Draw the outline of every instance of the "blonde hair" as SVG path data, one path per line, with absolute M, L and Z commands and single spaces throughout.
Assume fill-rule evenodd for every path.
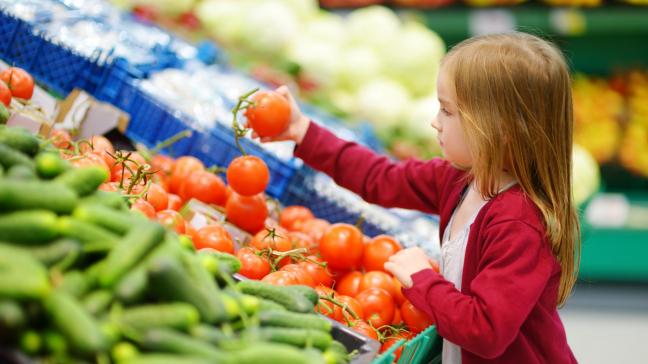
M 455 88 L 458 109 L 473 162 L 470 173 L 484 197 L 492 198 L 498 193 L 499 175 L 491 172 L 505 170 L 515 178 L 525 193 L 541 211 L 552 249 L 562 269 L 557 305 L 562 306 L 569 296 L 577 278 L 581 247 L 579 224 L 572 197 L 572 139 L 573 117 L 570 74 L 563 55 L 554 45 L 535 36 L 523 33 L 511 33 L 475 37 L 458 44 L 444 57 L 443 66 Z

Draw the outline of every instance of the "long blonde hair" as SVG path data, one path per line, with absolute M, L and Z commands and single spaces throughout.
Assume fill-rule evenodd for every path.
M 572 197 L 572 139 L 573 117 L 570 73 L 562 53 L 553 45 L 535 36 L 523 33 L 511 33 L 475 37 L 458 44 L 444 57 L 443 66 L 455 88 L 459 113 L 463 121 L 463 127 L 473 161 L 470 173 L 484 197 L 493 198 L 498 192 L 500 175 L 492 172 L 505 170 L 515 178 L 527 196 L 536 204 L 543 216 L 548 238 L 562 269 L 557 305 L 562 306 L 569 296 L 577 278 L 581 248 L 579 224 Z

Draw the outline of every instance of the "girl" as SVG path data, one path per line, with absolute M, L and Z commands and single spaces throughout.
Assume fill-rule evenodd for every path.
M 278 89 L 292 101 L 292 124 L 279 139 L 289 139 L 298 143 L 295 154 L 311 166 L 332 176 L 337 183 L 361 195 L 365 200 L 385 206 L 415 209 L 440 215 L 441 255 L 441 275 L 432 270 L 428 259 L 420 248 L 405 249 L 390 258 L 385 266 L 403 285 L 403 293 L 415 306 L 433 318 L 444 341 L 443 364 L 465 363 L 576 363 L 556 308 L 565 303 L 575 283 L 580 250 L 579 227 L 571 196 L 572 101 L 568 68 L 559 50 L 537 37 L 522 33 L 474 37 L 454 47 L 443 60 L 438 79 L 438 93 L 441 109 L 433 123 L 446 160 L 393 162 L 353 143 L 342 141 L 303 116 L 286 88 Z

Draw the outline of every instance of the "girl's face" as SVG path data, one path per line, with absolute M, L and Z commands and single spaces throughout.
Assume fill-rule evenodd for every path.
M 438 139 L 445 158 L 456 166 L 462 169 L 469 169 L 472 165 L 472 160 L 463 130 L 462 125 L 462 120 L 459 114 L 457 106 L 456 97 L 454 89 L 447 79 L 447 74 L 441 67 L 437 83 L 437 92 L 440 104 L 440 108 L 436 118 L 432 122 L 432 127 L 438 131 Z

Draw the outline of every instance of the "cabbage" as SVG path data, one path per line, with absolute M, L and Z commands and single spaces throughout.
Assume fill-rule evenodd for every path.
M 372 6 L 360 9 L 352 12 L 347 19 L 348 38 L 352 45 L 362 45 L 372 47 L 376 50 L 382 49 L 388 45 L 399 41 L 397 38 L 400 25 L 400 21 L 394 12 L 387 8 L 382 6 Z
M 243 38 L 243 30 L 242 25 L 249 5 L 247 1 L 235 0 L 208 0 L 199 3 L 196 9 L 196 15 L 201 22 L 209 31 L 212 36 L 224 43 L 237 47 Z
M 265 55 L 275 55 L 282 54 L 295 36 L 299 34 L 300 26 L 300 20 L 292 9 L 286 4 L 280 1 L 268 1 L 260 4 L 256 4 L 248 8 L 247 15 L 244 19 L 243 29 L 244 35 L 244 46 L 253 51 Z
M 314 41 L 321 41 L 339 44 L 343 44 L 346 40 L 345 24 L 340 16 L 322 11 L 318 16 L 307 23 L 305 28 L 304 35 L 310 38 Z
M 319 12 L 319 4 L 317 0 L 279 0 L 292 9 L 294 13 L 298 16 L 298 18 L 304 21 L 309 20 L 317 16 Z
M 599 167 L 596 161 L 588 151 L 575 143 L 573 146 L 572 167 L 573 175 L 573 191 L 574 201 L 577 206 L 584 202 L 591 196 L 599 190 L 600 182 L 600 176 Z
M 436 141 L 437 135 L 437 131 L 431 125 L 434 118 L 436 118 L 440 107 L 436 94 L 421 98 L 412 102 L 407 125 L 412 132 L 419 137 L 427 140 Z
M 351 90 L 355 90 L 370 81 L 380 76 L 381 70 L 381 63 L 380 58 L 371 48 L 365 47 L 355 47 L 345 50 L 342 55 L 343 65 L 340 73 L 340 81 L 342 86 Z
M 400 84 L 392 80 L 383 78 L 372 81 L 360 88 L 356 96 L 357 102 L 356 117 L 370 121 L 378 127 L 390 128 L 395 127 L 407 119 L 411 100 L 408 91 Z
M 326 42 L 316 42 L 305 36 L 301 36 L 296 39 L 290 47 L 288 53 L 288 59 L 300 65 L 302 71 L 306 77 L 315 81 L 319 87 L 327 89 L 335 87 L 338 83 L 340 70 L 342 63 L 339 55 L 340 51 L 338 44 Z

